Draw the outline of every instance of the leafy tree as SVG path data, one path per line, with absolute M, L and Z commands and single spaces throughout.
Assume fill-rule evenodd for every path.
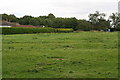
M 8 19 L 8 15 L 4 13 L 3 15 L 2 13 L 2 20 L 9 21 Z
M 53 22 L 52 23 L 52 27 L 57 28 L 73 28 L 75 31 L 76 29 L 77 24 L 78 26 L 77 19 L 75 18 L 56 18 L 52 20 Z
M 73 28 L 75 30 L 103 30 L 109 27 L 110 25 L 110 21 L 105 19 L 105 16 L 107 16 L 103 13 L 101 13 L 97 11 L 94 13 L 89 15 L 89 21 L 83 20 L 79 20 L 74 17 L 68 18 L 57 18 L 51 13 L 47 15 L 49 16 L 44 16 L 34 17 L 26 15 L 20 18 L 18 18 L 13 14 L 9 15 L 5 14 L 2 14 L 2 16 L 3 20 L 11 22 L 18 22 L 22 25 L 30 25 L 39 26 L 43 25 L 48 27 L 59 28 Z M 117 15 L 113 15 L 111 18 L 111 23 L 112 21 L 114 26 L 117 22 L 117 25 L 115 26 L 119 26 L 118 25 L 119 20 L 118 17 L 114 17 Z
M 105 15 L 106 17 L 105 13 L 101 13 L 97 11 L 93 14 L 90 14 L 89 17 L 89 21 L 94 25 L 94 29 L 97 30 L 105 30 L 105 29 L 110 27 L 110 21 L 105 19 Z
M 64 19 L 62 18 L 56 18 L 52 20 L 54 21 L 53 22 L 52 27 L 54 28 L 58 28 L 63 27 L 64 23 L 63 24 Z
M 49 17 L 47 16 L 39 16 L 39 18 L 46 19 Z
M 24 16 L 21 18 L 20 17 L 19 23 L 23 25 L 29 25 L 30 23 L 30 19 L 34 18 L 32 16 L 28 16 L 26 15 Z
M 30 25 L 39 26 L 39 23 L 38 18 L 31 18 L 29 21 L 29 23 Z
M 103 13 L 101 13 L 97 11 L 93 14 L 90 14 L 89 17 L 90 22 L 93 22 L 91 23 L 96 24 L 100 22 L 100 20 L 105 20 L 104 17 L 107 16 Z
M 9 22 L 18 22 L 18 18 L 13 14 L 11 14 L 8 16 Z
M 88 21 L 84 20 L 78 20 L 77 30 L 81 30 L 86 31 L 94 30 L 94 25 L 92 25 L 92 23 Z
M 78 21 L 77 19 L 73 17 L 74 18 L 65 18 L 65 19 L 64 23 L 66 28 L 73 28 L 75 31 L 78 24 L 77 20 Z
M 52 20 L 50 19 L 45 19 L 44 21 L 44 25 L 50 27 L 52 26 Z
M 2 20 L 2 14 L 0 14 L 0 20 Z
M 51 13 L 49 15 L 48 13 L 48 18 L 52 19 L 56 17 Z
M 4 20 L 10 22 L 18 22 L 18 18 L 13 14 L 7 15 L 9 14 L 2 14 L 2 20 Z
M 99 29 L 96 30 L 104 30 L 108 28 L 110 28 L 110 21 L 108 20 L 100 20 L 98 24 L 96 25 L 99 26 Z
M 120 27 L 120 14 L 118 13 L 111 13 L 113 14 L 109 17 L 113 27 Z

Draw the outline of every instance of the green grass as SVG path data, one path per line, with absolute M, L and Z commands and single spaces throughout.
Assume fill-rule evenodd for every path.
M 118 49 L 117 51 L 118 39 L 117 32 L 108 33 L 106 32 L 80 32 L 78 33 L 51 33 L 31 34 L 27 34 L 7 35 L 3 35 L 3 78 L 117 78 L 118 76 Z

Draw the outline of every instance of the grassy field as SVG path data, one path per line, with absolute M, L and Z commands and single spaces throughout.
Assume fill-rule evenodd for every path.
M 118 49 L 117 51 L 118 43 L 118 39 L 117 32 L 108 33 L 106 32 L 81 32 L 77 33 L 51 33 L 31 34 L 27 34 L 7 35 L 3 35 L 3 78 L 117 78 L 118 76 Z

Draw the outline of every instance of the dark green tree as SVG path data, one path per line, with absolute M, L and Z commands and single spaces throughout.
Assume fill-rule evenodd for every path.
M 2 13 L 2 20 L 9 21 L 8 19 L 8 15 L 4 13 L 3 15 Z
M 30 25 L 39 26 L 39 22 L 38 18 L 31 18 L 29 21 L 29 23 Z
M 28 16 L 27 15 L 23 16 L 21 19 L 20 17 L 19 23 L 23 25 L 30 25 L 30 19 L 34 18 L 32 16 Z
M 48 13 L 48 18 L 52 19 L 56 17 L 51 13 L 49 15 Z
M 120 14 L 118 13 L 112 13 L 112 14 L 109 18 L 111 22 L 113 27 L 120 27 Z
M 110 21 L 105 19 L 105 15 L 106 17 L 105 13 L 101 13 L 97 11 L 94 13 L 89 15 L 89 21 L 94 25 L 94 29 L 97 30 L 104 30 L 110 27 Z
M 19 19 L 13 14 L 11 14 L 8 16 L 9 22 L 18 22 Z
M 96 13 L 90 14 L 89 15 L 89 21 L 93 23 L 94 24 L 100 23 L 98 22 L 101 20 L 106 20 L 104 19 L 106 15 L 104 13 L 100 13 L 99 11 L 94 12 Z
M 77 30 L 81 30 L 86 31 L 94 30 L 94 25 L 92 25 L 92 23 L 88 21 L 84 20 L 78 20 Z

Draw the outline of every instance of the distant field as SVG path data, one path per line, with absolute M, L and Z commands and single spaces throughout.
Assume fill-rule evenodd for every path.
M 106 32 L 81 32 L 77 33 L 51 33 L 31 34 L 27 34 L 7 35 L 3 35 L 3 78 L 117 78 L 118 76 L 118 52 L 117 48 L 118 44 L 118 39 L 117 32 L 108 33 Z

